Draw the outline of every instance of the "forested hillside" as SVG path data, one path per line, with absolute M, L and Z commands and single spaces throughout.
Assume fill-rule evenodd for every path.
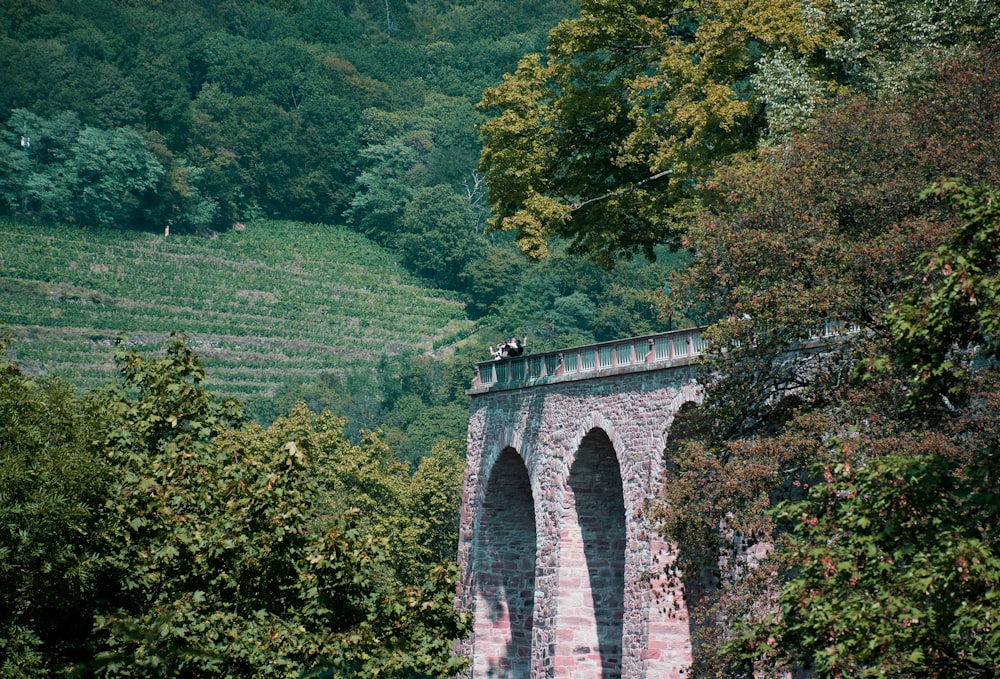
M 405 191 L 446 185 L 457 197 L 475 167 L 479 146 L 474 126 L 481 116 L 473 109 L 484 87 L 497 81 L 525 51 L 541 48 L 547 28 L 574 9 L 566 0 L 542 0 L 511 5 L 497 2 L 328 2 L 324 0 L 192 2 L 131 2 L 124 0 L 6 0 L 0 8 L 0 110 L 6 123 L 0 168 L 4 212 L 31 214 L 50 220 L 162 230 L 168 223 L 176 230 L 224 229 L 236 221 L 261 216 L 316 222 L 338 222 L 355 199 L 355 180 L 366 170 L 380 181 L 393 181 L 379 166 L 393 157 L 406 178 Z M 389 195 L 379 209 L 402 210 L 408 195 Z
M 105 341 L 110 332 L 124 331 L 157 345 L 167 330 L 187 330 L 205 355 L 213 384 L 227 384 L 222 392 L 255 399 L 254 412 L 268 421 L 306 392 L 315 406 L 336 402 L 374 427 L 384 385 L 372 386 L 376 358 L 358 339 L 387 339 L 386 354 L 445 341 L 454 329 L 445 322 L 430 334 L 420 321 L 409 327 L 411 339 L 396 340 L 402 322 L 397 302 L 383 296 L 361 311 L 298 275 L 214 286 L 209 271 L 198 272 L 199 290 L 186 295 L 193 311 L 220 302 L 239 316 L 260 317 L 262 308 L 278 306 L 284 324 L 232 323 L 221 347 L 204 324 L 149 310 L 149 295 L 160 295 L 153 280 L 135 289 L 134 312 L 113 314 L 109 304 L 89 309 L 100 322 L 70 321 L 81 305 L 60 310 L 33 303 L 45 292 L 52 307 L 86 289 L 119 298 L 133 294 L 110 280 L 130 276 L 96 274 L 72 254 L 92 247 L 89 240 L 139 242 L 144 236 L 121 233 L 163 234 L 163 278 L 189 278 L 189 272 L 170 270 L 169 262 L 195 263 L 201 258 L 198 239 L 222 235 L 218 247 L 248 238 L 231 232 L 244 227 L 275 261 L 261 266 L 285 267 L 280 252 L 311 252 L 335 261 L 350 257 L 377 276 L 384 259 L 374 248 L 355 251 L 337 245 L 340 229 L 332 228 L 327 253 L 318 253 L 305 228 L 283 230 L 280 219 L 345 225 L 381 245 L 428 288 L 453 290 L 487 333 L 472 339 L 481 349 L 513 333 L 528 335 L 535 350 L 665 329 L 685 319 L 661 316 L 655 302 L 678 258 L 664 250 L 662 263 L 624 262 L 612 273 L 558 254 L 547 262 L 528 262 L 517 253 L 508 234 L 486 234 L 485 185 L 476 168 L 481 145 L 476 126 L 486 118 L 476 107 L 484 88 L 496 84 L 526 51 L 542 49 L 550 26 L 576 11 L 576 3 L 554 0 L 508 4 L 493 2 L 194 2 L 53 1 L 0 4 L 0 115 L 4 122 L 0 152 L 0 212 L 34 226 L 33 236 L 57 245 L 31 266 L 2 266 L 11 307 L 0 309 L 16 340 L 30 340 L 34 346 L 13 346 L 29 371 L 48 370 L 88 387 L 109 369 L 109 353 L 88 364 L 88 342 Z M 327 329 L 326 368 L 317 374 L 313 358 L 289 370 L 262 353 L 239 368 L 214 362 L 233 343 L 246 348 L 281 344 L 295 323 Z M 58 333 L 65 315 L 65 337 L 84 336 L 55 346 L 36 339 Z M 343 404 L 344 379 L 365 395 Z M 15 248 L 27 231 L 10 229 L 6 247 Z M 159 274 L 143 264 L 131 280 Z M 374 359 L 365 370 L 349 359 L 363 355 Z M 221 301 L 231 286 L 241 297 Z M 341 333 L 331 321 L 355 324 Z M 333 268 L 315 275 L 337 277 Z
M 496 83 L 525 51 L 543 47 L 546 30 L 576 7 L 566 0 L 543 0 L 510 6 L 497 2 L 424 2 L 295 0 L 291 2 L 127 2 L 119 0 L 16 2 L 0 4 L 0 117 L 4 118 L 0 153 L 0 213 L 41 222 L 209 235 L 260 217 L 349 225 L 397 253 L 406 265 L 438 287 L 468 289 L 468 264 L 496 241 L 483 235 L 485 211 L 482 180 L 475 172 L 480 146 L 476 128 L 483 115 L 475 109 L 483 88 Z

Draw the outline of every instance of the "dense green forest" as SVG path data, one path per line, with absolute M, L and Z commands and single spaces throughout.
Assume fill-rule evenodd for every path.
M 696 635 L 691 676 L 990 677 L 1000 673 L 1000 374 L 1000 45 L 1000 7 L 981 0 L 598 0 L 501 3 L 488 0 L 162 0 L 0 0 L 0 209 L 5 217 L 0 275 L 14 353 L 72 315 L 74 332 L 114 343 L 112 331 L 149 331 L 148 344 L 118 346 L 112 385 L 83 393 L 44 375 L 45 365 L 8 363 L 0 374 L 0 672 L 18 678 L 66 671 L 111 676 L 447 676 L 462 664 L 448 653 L 469 622 L 450 608 L 466 369 L 498 336 L 527 333 L 530 351 L 648 332 L 694 321 L 710 324 L 704 402 L 681 413 L 671 428 L 660 530 L 680 549 L 672 575 L 685 582 Z M 342 317 L 374 326 L 356 337 L 346 323 L 323 371 L 289 376 L 248 399 L 251 410 L 211 392 L 195 346 L 213 332 L 152 313 L 149 328 L 117 327 L 116 308 L 153 298 L 128 284 L 127 270 L 65 253 L 75 229 L 82 247 L 157 249 L 154 260 L 235 249 L 265 229 L 267 248 L 247 258 L 261 279 L 231 312 L 288 321 L 323 302 L 291 294 L 354 258 L 376 261 L 398 281 L 368 298 L 382 305 L 396 293 L 412 314 L 445 323 L 357 365 L 345 345 L 387 335 L 391 314 L 352 312 L 346 288 Z M 862 331 L 798 362 L 787 359 L 822 319 L 837 319 Z M 234 282 L 208 281 L 183 304 L 226 309 Z M 177 328 L 192 338 L 174 337 L 150 359 L 146 349 Z M 417 298 L 438 300 L 426 312 L 413 308 Z M 269 270 L 290 278 L 264 283 Z
M 439 287 L 464 290 L 474 282 L 465 267 L 494 242 L 482 233 L 484 212 L 482 179 L 475 173 L 480 144 L 475 126 L 484 117 L 475 107 L 483 88 L 498 81 L 525 51 L 542 47 L 546 29 L 573 10 L 572 2 L 545 0 L 507 7 L 500 3 L 300 2 L 21 2 L 5 2 L 0 13 L 0 106 L 5 122 L 0 154 L 0 210 L 12 216 L 80 225 L 207 234 L 262 217 L 321 223 L 347 223 L 399 254 L 404 263 Z
M 495 2 L 329 2 L 324 0 L 191 2 L 47 1 L 10 0 L 0 10 L 0 70 L 4 77 L 0 108 L 5 114 L 2 175 L 4 210 L 60 221 L 174 230 L 224 229 L 236 221 L 262 216 L 314 222 L 338 222 L 348 209 L 368 232 L 404 208 L 415 190 L 446 187 L 458 197 L 471 180 L 479 150 L 475 126 L 482 116 L 474 108 L 483 87 L 496 81 L 524 52 L 542 47 L 546 30 L 574 7 L 564 0 L 543 0 L 508 6 Z M 364 197 L 354 185 L 363 174 Z

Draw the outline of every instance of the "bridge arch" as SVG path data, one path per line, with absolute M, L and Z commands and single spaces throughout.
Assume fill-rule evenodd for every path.
M 557 676 L 584 676 L 606 679 L 621 677 L 623 623 L 625 599 L 626 520 L 619 458 L 606 430 L 594 426 L 583 436 L 574 454 L 560 507 L 560 536 L 555 625 L 557 630 L 554 663 Z

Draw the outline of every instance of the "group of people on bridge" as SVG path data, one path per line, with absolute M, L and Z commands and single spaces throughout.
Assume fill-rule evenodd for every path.
M 527 340 L 526 335 L 523 340 L 519 340 L 515 337 L 511 337 L 506 341 L 497 344 L 495 348 L 491 346 L 490 351 L 493 360 L 498 360 L 520 356 L 524 353 Z

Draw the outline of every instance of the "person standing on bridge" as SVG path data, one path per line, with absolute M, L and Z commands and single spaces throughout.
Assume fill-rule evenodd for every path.
M 507 351 L 505 343 L 498 343 L 495 348 L 491 346 L 489 348 L 493 360 L 499 360 L 507 357 Z
M 493 360 L 499 360 L 503 358 L 509 358 L 519 356 L 523 354 L 526 346 L 527 338 L 526 335 L 523 340 L 519 340 L 514 336 L 505 342 L 499 343 L 495 349 L 491 346 L 490 351 Z
M 523 341 L 515 338 L 517 337 L 511 337 L 507 343 L 507 355 L 510 357 L 514 357 L 522 355 L 524 353 L 527 337 L 525 336 Z

